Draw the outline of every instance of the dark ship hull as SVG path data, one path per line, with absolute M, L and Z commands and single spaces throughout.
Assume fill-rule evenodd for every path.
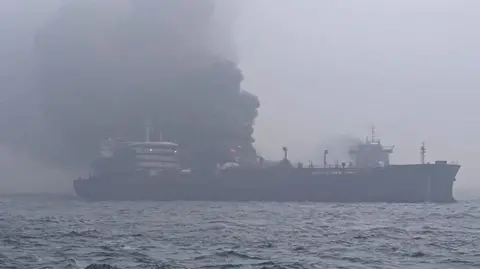
M 452 192 L 454 180 L 461 166 L 440 162 L 432 164 L 390 165 L 385 167 L 371 168 L 314 168 L 254 169 L 232 169 L 209 175 L 181 174 L 180 173 L 160 176 L 147 176 L 120 174 L 86 179 L 78 179 L 74 181 L 74 189 L 78 195 L 88 200 L 146 200 L 169 201 L 259 201 L 284 202 L 385 202 L 414 203 L 427 202 L 450 203 L 455 201 Z

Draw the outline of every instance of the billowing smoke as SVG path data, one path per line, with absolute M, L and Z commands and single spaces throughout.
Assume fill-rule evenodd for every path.
M 113 137 L 131 140 L 143 140 L 145 123 L 151 123 L 156 133 L 153 138 L 161 136 L 165 139 L 174 140 L 182 146 L 185 163 L 192 165 L 194 161 L 202 160 L 204 165 L 212 165 L 228 157 L 229 149 L 234 147 L 244 160 L 255 160 L 256 154 L 252 144 L 253 126 L 259 104 L 257 97 L 241 89 L 242 73 L 235 63 L 236 56 L 231 35 L 232 21 L 236 11 L 229 1 L 201 0 L 122 0 L 81 1 L 77 0 L 66 3 L 35 36 L 35 54 L 37 62 L 36 86 L 27 99 L 41 112 L 33 117 L 30 124 L 9 121 L 8 144 L 28 148 L 31 154 L 53 163 L 65 166 L 78 164 L 84 166 L 94 157 L 102 140 Z

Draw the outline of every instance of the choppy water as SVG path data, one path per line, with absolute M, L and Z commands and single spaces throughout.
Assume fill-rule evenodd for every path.
M 262 268 L 266 269 L 297 268 L 471 268 L 480 267 L 480 202 L 462 202 L 451 205 L 422 204 L 414 205 L 392 204 L 357 204 L 215 203 L 158 203 L 152 202 L 90 203 L 71 198 L 49 197 L 13 197 L 0 199 L 0 268 L 83 268 L 93 263 L 104 263 L 124 268 Z

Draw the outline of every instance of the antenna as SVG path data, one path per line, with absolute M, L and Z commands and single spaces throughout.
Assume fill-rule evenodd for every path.
M 326 148 L 324 151 L 324 157 L 323 155 L 324 159 L 324 168 L 328 167 L 327 166 L 327 156 L 329 152 Z
M 425 142 L 422 142 L 422 145 L 420 149 L 421 151 L 421 164 L 425 164 L 425 159 L 426 151 Z

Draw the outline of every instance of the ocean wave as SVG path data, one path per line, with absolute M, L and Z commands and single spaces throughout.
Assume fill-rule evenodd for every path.
M 479 206 L 469 202 L 446 205 L 403 205 L 347 204 L 343 205 L 306 203 L 158 203 L 88 203 L 73 199 L 55 200 L 11 197 L 8 203 L 0 203 L 0 212 L 9 212 L 0 216 L 0 268 L 49 268 L 72 269 L 95 268 L 97 263 L 122 269 L 144 268 L 181 269 L 245 268 L 254 269 L 321 268 L 405 268 L 415 264 L 423 264 L 430 268 L 478 266 L 480 241 Z

